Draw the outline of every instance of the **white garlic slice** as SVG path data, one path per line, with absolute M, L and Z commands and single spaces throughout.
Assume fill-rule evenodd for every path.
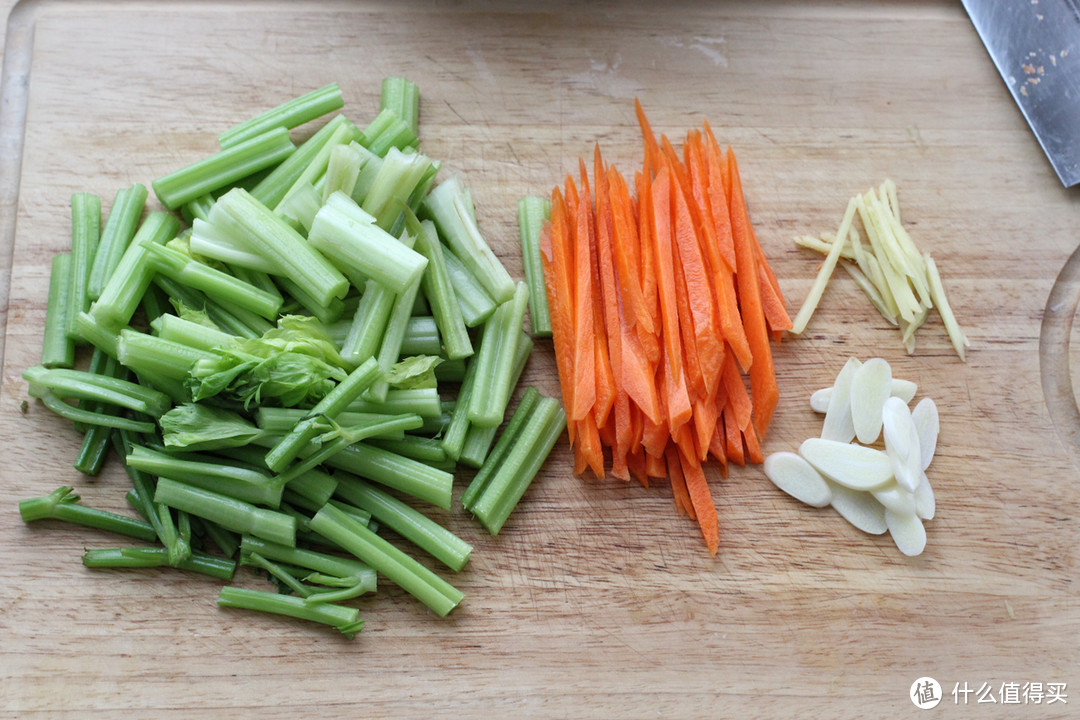
M 837 376 L 833 386 L 831 395 L 826 411 L 821 436 L 825 439 L 848 443 L 855 437 L 855 431 L 852 420 L 851 409 L 851 386 L 854 375 L 861 366 L 861 362 L 854 358 L 849 358 Z
M 938 411 L 935 402 L 930 398 L 923 398 L 912 411 L 912 418 L 919 436 L 921 456 L 921 466 L 924 471 L 932 461 L 935 451 L 940 428 Z
M 922 522 L 915 514 L 901 514 L 885 509 L 885 521 L 891 536 L 897 547 L 902 553 L 908 556 L 916 556 L 922 553 L 926 544 L 926 532 Z
M 888 362 L 881 358 L 872 358 L 860 366 L 852 378 L 850 392 L 852 422 L 856 437 L 862 444 L 872 444 L 879 438 L 882 428 L 882 408 L 891 395 L 892 375 Z
M 922 459 L 919 440 L 919 434 L 907 405 L 901 399 L 889 397 L 882 410 L 883 433 L 886 453 L 892 465 L 893 473 L 899 486 L 913 493 L 918 485 L 923 474 L 921 465 Z
M 900 514 L 917 514 L 917 502 L 913 493 L 895 483 L 890 483 L 886 487 L 872 492 L 873 497 L 887 509 Z
M 831 480 L 854 490 L 872 490 L 882 487 L 893 478 L 892 464 L 887 454 L 879 450 L 855 444 L 819 438 L 809 438 L 802 443 L 798 453 L 821 473 Z
M 763 467 L 765 475 L 781 490 L 804 503 L 816 507 L 824 507 L 830 504 L 832 494 L 828 484 L 818 471 L 799 455 L 791 452 L 775 452 L 765 458 Z
M 916 515 L 924 520 L 932 520 L 936 511 L 936 503 L 935 496 L 928 479 L 924 473 L 919 484 L 914 493 Z
M 917 392 L 917 384 L 912 381 L 893 377 L 891 385 L 890 396 L 899 398 L 909 404 Z M 826 413 L 833 391 L 833 386 L 817 389 L 810 397 L 810 406 L 813 411 L 819 413 Z
M 838 513 L 852 525 L 858 529 L 869 534 L 880 535 L 886 532 L 887 526 L 885 519 L 885 508 L 869 493 L 851 490 L 839 484 L 830 483 L 832 498 L 830 504 Z

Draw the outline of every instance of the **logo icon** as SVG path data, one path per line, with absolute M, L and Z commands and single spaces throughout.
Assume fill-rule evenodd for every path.
M 940 702 L 942 698 L 942 689 L 938 681 L 931 677 L 921 677 L 912 683 L 909 696 L 915 706 L 921 709 L 931 709 L 937 706 Z

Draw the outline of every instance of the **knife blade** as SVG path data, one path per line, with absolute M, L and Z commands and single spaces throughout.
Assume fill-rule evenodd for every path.
M 1067 187 L 1080 183 L 1080 3 L 1076 0 L 963 0 L 964 7 L 1004 81 L 1063 184 Z

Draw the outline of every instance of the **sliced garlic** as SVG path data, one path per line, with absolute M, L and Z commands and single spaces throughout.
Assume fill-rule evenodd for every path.
M 904 554 L 910 556 L 916 556 L 922 553 L 926 544 L 926 532 L 921 520 L 914 514 L 902 514 L 886 509 L 884 514 L 887 527 L 898 549 Z
M 809 438 L 802 443 L 799 452 L 810 464 L 829 479 L 854 490 L 871 490 L 880 488 L 893 478 L 892 464 L 887 454 L 879 450 L 859 445 L 820 438 Z
M 923 398 L 912 411 L 912 418 L 919 437 L 921 456 L 921 467 L 924 471 L 932 461 L 935 451 L 940 428 L 938 411 L 935 402 L 930 398 Z
M 917 514 L 917 502 L 914 494 L 896 483 L 890 483 L 886 487 L 871 492 L 872 496 L 887 509 L 900 514 Z
M 891 395 L 892 375 L 888 362 L 881 358 L 872 358 L 858 368 L 851 380 L 850 395 L 852 423 L 856 436 L 861 443 L 871 444 L 877 441 L 882 429 L 882 408 Z
M 776 452 L 765 458 L 763 468 L 766 475 L 777 487 L 798 500 L 815 507 L 824 507 L 830 504 L 832 495 L 829 486 L 819 472 L 804 459 L 793 452 Z
M 829 483 L 832 496 L 830 504 L 838 513 L 852 525 L 858 529 L 869 534 L 879 535 L 884 533 L 888 530 L 885 518 L 885 508 L 869 493 L 851 490 L 839 484 Z
M 935 496 L 928 479 L 924 473 L 919 484 L 914 493 L 916 515 L 924 520 L 932 520 L 936 511 L 936 503 Z
M 912 381 L 893 377 L 891 385 L 890 397 L 900 397 L 906 403 L 910 403 L 917 391 L 917 384 Z M 810 400 L 811 409 L 818 413 L 826 413 L 834 388 L 830 387 L 821 388 L 812 393 Z
M 825 439 L 848 443 L 855 437 L 855 431 L 852 420 L 851 409 L 851 385 L 855 374 L 861 366 L 861 362 L 854 358 L 849 358 L 837 376 L 833 386 L 826 412 L 821 435 Z
M 885 402 L 882 412 L 886 454 L 890 460 L 897 483 L 906 490 L 913 493 L 918 485 L 923 474 L 921 464 L 922 458 L 919 441 L 919 434 L 907 405 L 900 398 L 890 398 Z

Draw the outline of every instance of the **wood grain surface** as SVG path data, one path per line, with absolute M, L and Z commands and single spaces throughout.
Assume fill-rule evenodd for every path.
M 11 256 L 0 407 L 0 715 L 15 718 L 369 717 L 812 718 L 902 717 L 920 713 L 907 697 L 918 676 L 938 678 L 946 695 L 936 713 L 959 717 L 1066 717 L 1080 700 L 1079 476 L 1046 408 L 1040 373 L 1040 328 L 1048 294 L 1077 241 L 1080 196 L 1060 186 L 960 7 L 954 3 L 592 3 L 233 3 L 57 2 L 20 5 L 20 22 L 34 34 L 23 150 L 17 208 Z M 657 130 L 678 138 L 704 119 L 737 150 L 755 228 L 794 310 L 808 289 L 819 259 L 793 246 L 794 235 L 834 229 L 850 195 L 890 177 L 897 182 L 908 231 L 935 256 L 971 345 L 966 365 L 955 357 L 936 316 L 924 327 L 911 357 L 845 276 L 828 290 L 806 336 L 786 339 L 775 355 L 782 399 L 764 450 L 789 450 L 821 428 L 807 401 L 811 391 L 829 383 L 847 357 L 883 357 L 941 408 L 941 438 L 930 474 L 939 501 L 924 556 L 905 559 L 887 538 L 861 535 L 830 510 L 813 511 L 780 494 L 754 466 L 711 476 L 721 524 L 721 552 L 710 558 L 693 523 L 676 515 L 668 488 L 574 478 L 562 443 L 499 538 L 492 538 L 462 512 L 433 514 L 477 547 L 471 564 L 453 580 L 468 598 L 444 621 L 390 585 L 357 602 L 368 624 L 353 642 L 304 623 L 216 608 L 217 582 L 175 571 L 88 571 L 79 560 L 83 548 L 113 546 L 118 540 L 93 530 L 20 522 L 16 501 L 73 483 L 90 505 L 122 511 L 127 480 L 114 462 L 96 482 L 70 468 L 79 436 L 27 396 L 20 372 L 39 358 L 49 258 L 69 244 L 69 194 L 96 191 L 107 209 L 117 187 L 151 180 L 214 150 L 217 132 L 268 106 L 334 80 L 342 84 L 348 115 L 363 123 L 376 110 L 381 77 L 404 74 L 420 84 L 422 149 L 471 186 L 484 232 L 515 278 L 522 275 L 516 229 L 516 199 L 546 192 L 599 141 L 609 160 L 630 174 L 642 159 L 632 100 L 640 97 Z M 1069 705 L 956 704 L 952 688 L 1068 682 Z M 524 380 L 556 393 L 550 344 L 540 342 Z M 256 588 L 260 579 L 244 572 L 238 582 Z

